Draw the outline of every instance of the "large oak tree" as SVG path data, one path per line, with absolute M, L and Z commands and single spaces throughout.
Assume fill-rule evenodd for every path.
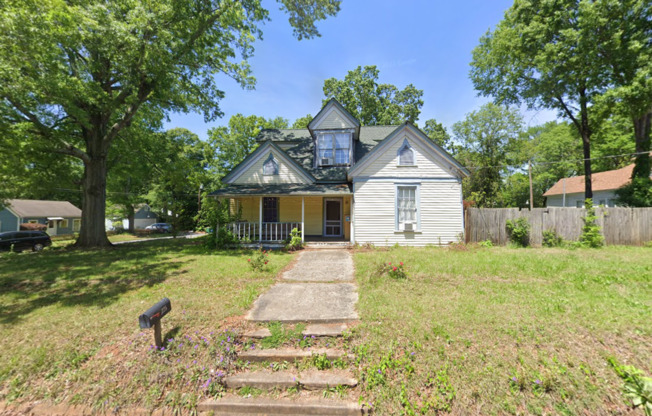
M 77 245 L 85 247 L 101 247 L 110 245 L 104 229 L 107 164 L 107 156 L 114 141 L 131 123 L 145 105 L 164 114 L 171 111 L 201 111 L 208 121 L 222 115 L 218 102 L 224 95 L 217 84 L 215 75 L 225 73 L 246 88 L 254 84 L 246 59 L 253 53 L 253 42 L 261 37 L 260 23 L 268 19 L 268 13 L 257 0 L 5 0 L 0 11 L 0 127 L 2 134 L 12 134 L 27 127 L 32 135 L 48 145 L 50 151 L 78 158 L 84 164 L 82 216 L 82 226 Z M 315 22 L 338 13 L 340 0 L 278 0 L 289 19 L 297 39 L 318 36 Z

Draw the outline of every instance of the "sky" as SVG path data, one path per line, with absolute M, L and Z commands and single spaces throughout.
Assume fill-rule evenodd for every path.
M 255 90 L 244 90 L 233 80 L 225 76 L 218 76 L 218 84 L 225 94 L 219 105 L 225 116 L 213 122 L 205 123 L 202 114 L 172 114 L 164 128 L 184 127 L 206 139 L 209 128 L 226 125 L 230 117 L 238 113 L 273 118 L 279 116 L 288 119 L 291 125 L 296 119 L 307 114 L 316 115 L 322 106 L 324 80 L 332 77 L 343 79 L 348 72 L 359 66 L 376 65 L 380 71 L 378 82 L 392 84 L 401 89 L 410 84 L 424 91 L 420 122 L 433 118 L 448 128 L 491 99 L 478 96 L 468 76 L 472 50 L 478 44 L 480 37 L 501 20 L 505 11 L 513 2 L 509 0 L 343 0 L 338 15 L 316 24 L 322 37 L 299 41 L 294 38 L 286 15 L 279 10 L 276 2 L 264 0 L 262 5 L 270 10 L 271 20 L 262 25 L 263 39 L 256 42 L 254 56 L 249 60 L 256 82 Z M 556 113 L 549 111 L 529 111 L 521 109 L 527 127 L 556 119 Z

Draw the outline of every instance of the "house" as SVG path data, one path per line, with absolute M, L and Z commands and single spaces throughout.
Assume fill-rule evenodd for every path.
M 239 221 L 228 225 L 241 239 L 257 242 L 284 240 L 293 228 L 300 230 L 304 241 L 343 241 L 362 244 L 424 246 L 430 244 L 441 245 L 456 241 L 464 231 L 461 181 L 469 173 L 463 166 L 410 122 L 397 126 L 362 126 L 337 100 L 331 99 L 304 129 L 262 130 L 257 139 L 259 146 L 223 178 L 224 188 L 212 193 L 215 198 L 229 201 L 232 214 L 239 214 Z
M 156 213 L 152 211 L 150 206 L 146 204 L 142 204 L 135 207 L 134 218 L 134 229 L 144 229 L 148 226 L 157 222 L 157 217 Z M 128 220 L 123 220 L 123 227 L 128 230 L 129 227 Z
M 630 183 L 634 165 L 634 163 L 620 169 L 601 172 L 592 174 L 593 203 L 596 207 L 600 205 L 614 208 L 616 196 L 615 191 L 619 188 Z M 580 208 L 584 207 L 585 175 L 567 178 L 562 178 L 543 194 L 546 198 L 546 207 L 576 207 Z
M 27 200 L 21 199 L 12 199 L 7 201 L 5 208 L 0 211 L 0 232 L 20 230 L 20 225 L 24 223 L 36 223 L 46 225 L 46 231 L 50 236 L 66 234 L 72 234 L 79 231 L 81 226 L 81 219 L 82 211 L 69 202 L 63 201 Z

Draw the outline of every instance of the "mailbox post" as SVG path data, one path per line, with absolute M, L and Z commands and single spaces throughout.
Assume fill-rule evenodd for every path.
M 145 329 L 154 327 L 154 333 L 155 345 L 160 348 L 162 346 L 161 325 L 161 318 L 171 311 L 171 303 L 168 298 L 164 298 L 151 307 L 139 317 L 139 324 L 141 328 Z

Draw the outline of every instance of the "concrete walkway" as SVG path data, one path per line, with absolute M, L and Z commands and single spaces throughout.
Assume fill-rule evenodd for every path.
M 353 280 L 353 263 L 350 253 L 346 250 L 315 250 L 301 252 L 294 267 L 283 274 L 282 279 L 293 283 L 278 283 L 257 299 L 252 310 L 248 314 L 247 319 L 260 322 L 272 321 L 289 322 L 327 323 L 334 322 L 345 322 L 357 320 L 358 316 L 354 306 L 359 298 Z

